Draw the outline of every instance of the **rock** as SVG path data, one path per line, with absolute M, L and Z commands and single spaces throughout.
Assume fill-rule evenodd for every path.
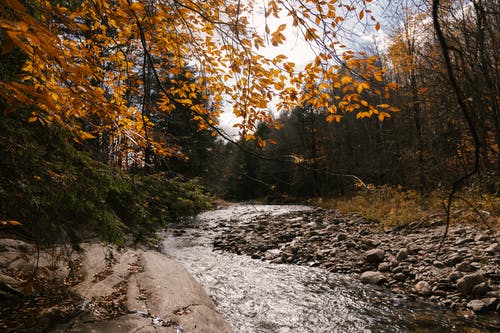
M 492 308 L 494 309 L 495 307 L 498 303 L 498 299 L 496 298 L 485 298 L 483 299 L 474 299 L 467 303 L 467 308 L 468 308 L 475 312 L 479 312 Z
M 456 265 L 455 269 L 460 272 L 470 272 L 475 270 L 475 269 L 470 263 L 470 262 L 465 261 Z
M 378 265 L 378 271 L 382 272 L 386 272 L 390 270 L 390 264 L 386 262 L 383 262 Z
M 500 252 L 500 247 L 498 243 L 494 243 L 485 249 L 485 251 L 486 253 L 493 254 L 497 252 Z
M 264 257 L 267 260 L 272 260 L 276 258 L 281 255 L 281 250 L 277 249 L 270 249 L 265 252 Z
M 396 273 L 398 274 L 394 274 L 393 278 L 397 281 L 401 282 L 405 281 L 407 277 L 406 274 L 402 273 Z
M 463 261 L 464 257 L 458 254 L 453 254 L 455 255 L 450 256 L 445 262 L 446 265 L 450 267 L 455 265 Z
M 473 287 L 472 292 L 472 297 L 476 297 L 475 298 L 479 297 L 483 297 L 488 292 L 489 288 L 486 282 L 483 282 Z
M 365 260 L 369 262 L 370 263 L 379 263 L 384 259 L 385 251 L 377 248 L 378 249 L 375 249 L 369 250 L 365 252 Z
M 474 241 L 478 242 L 481 241 L 486 241 L 490 240 L 490 236 L 486 234 L 479 234 L 474 237 Z
M 348 238 L 347 234 L 343 233 L 339 233 L 337 236 L 337 241 L 343 241 L 347 239 Z
M 377 284 L 378 285 L 382 284 L 388 281 L 387 280 L 385 276 L 385 275 L 380 272 L 376 271 L 366 271 L 361 274 L 360 278 L 363 283 Z
M 451 272 L 448 276 L 448 279 L 451 281 L 455 281 L 459 279 L 463 276 L 463 273 L 456 271 Z
M 396 256 L 396 258 L 398 261 L 402 261 L 407 259 L 408 257 L 408 252 L 407 248 L 401 248 L 398 252 Z
M 445 266 L 443 262 L 435 260 L 436 261 L 432 261 L 434 262 L 432 263 L 434 267 L 439 268 L 444 268 Z
M 431 286 L 430 285 L 427 281 L 419 281 L 415 286 L 414 288 L 416 292 L 420 295 L 424 296 L 428 296 L 431 294 L 432 290 Z
M 457 281 L 457 288 L 460 293 L 465 296 L 467 296 L 471 294 L 474 287 L 479 284 L 483 282 L 484 282 L 484 278 L 482 274 L 470 274 L 464 276 Z
M 30 246 L 26 242 L 19 240 L 7 238 L 4 238 L 0 239 L 0 251 L 18 250 L 19 251 L 24 252 L 28 251 L 28 250 Z

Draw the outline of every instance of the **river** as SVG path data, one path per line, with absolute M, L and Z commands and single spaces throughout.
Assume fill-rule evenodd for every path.
M 300 206 L 234 204 L 224 208 L 200 214 L 196 219 L 171 226 L 164 235 L 163 252 L 181 262 L 202 285 L 214 301 L 218 309 L 238 333 L 267 333 L 376 332 L 498 332 L 499 327 L 494 323 L 489 323 L 487 316 L 470 319 L 456 315 L 453 311 L 435 306 L 431 303 L 395 295 L 382 289 L 360 283 L 355 276 L 331 273 L 322 269 L 303 266 L 274 264 L 244 256 L 212 250 L 214 237 L 237 223 L 247 223 L 262 214 L 278 215 L 293 211 L 307 210 L 312 208 Z

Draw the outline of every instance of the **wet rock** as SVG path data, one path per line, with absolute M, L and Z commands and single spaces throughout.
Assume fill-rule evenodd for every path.
M 415 286 L 414 288 L 417 293 L 418 294 L 424 296 L 428 296 L 431 294 L 432 290 L 431 286 L 430 285 L 427 281 L 419 281 Z
M 281 255 L 281 250 L 277 249 L 270 249 L 265 252 L 264 257 L 267 260 L 272 260 L 276 258 Z
M 399 261 L 403 261 L 407 259 L 408 257 L 408 252 L 407 248 L 403 248 L 399 250 L 396 256 L 396 259 Z
M 380 272 L 376 271 L 366 271 L 361 274 L 360 278 L 363 283 L 377 284 L 378 285 L 383 284 L 383 283 L 387 282 L 387 277 L 386 279 L 385 275 Z
M 365 260 L 369 262 L 370 263 L 379 263 L 384 259 L 385 251 L 381 249 L 378 248 L 376 249 L 369 250 L 365 252 Z
M 479 284 L 483 282 L 484 282 L 484 278 L 482 274 L 470 274 L 464 276 L 457 281 L 457 288 L 460 293 L 465 296 L 467 296 L 471 294 L 474 287 Z

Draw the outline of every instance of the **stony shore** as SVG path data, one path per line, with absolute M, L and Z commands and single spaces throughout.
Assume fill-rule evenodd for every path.
M 233 252 L 276 263 L 295 264 L 322 267 L 332 272 L 358 274 L 361 281 L 385 287 L 397 294 L 425 298 L 437 303 L 469 314 L 486 312 L 496 315 L 500 314 L 500 246 L 497 239 L 486 229 L 468 225 L 454 225 L 450 227 L 448 235 L 444 240 L 438 253 L 445 227 L 439 221 L 423 226 L 412 225 L 398 230 L 384 230 L 377 222 L 364 219 L 357 214 L 341 214 L 335 211 L 318 208 L 310 211 L 294 212 L 278 216 L 263 215 L 246 223 L 223 224 L 216 227 L 220 229 L 221 235 L 214 240 L 214 249 Z

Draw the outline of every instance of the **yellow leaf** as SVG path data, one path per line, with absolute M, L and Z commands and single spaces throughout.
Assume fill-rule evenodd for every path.
M 342 77 L 341 82 L 344 86 L 345 85 L 349 83 L 352 82 L 352 78 L 349 76 L 344 76 L 345 77 Z
M 37 121 L 38 118 L 35 116 L 30 117 L 28 120 L 30 123 Z
M 361 10 L 359 14 L 359 18 L 361 21 L 364 17 L 364 10 Z
M 375 27 L 375 28 L 378 32 L 380 29 L 380 24 L 378 21 Z
M 1 224 L 6 225 L 10 225 L 15 226 L 22 225 L 22 223 L 18 221 L 14 220 L 10 220 L 6 221 L 1 221 Z

